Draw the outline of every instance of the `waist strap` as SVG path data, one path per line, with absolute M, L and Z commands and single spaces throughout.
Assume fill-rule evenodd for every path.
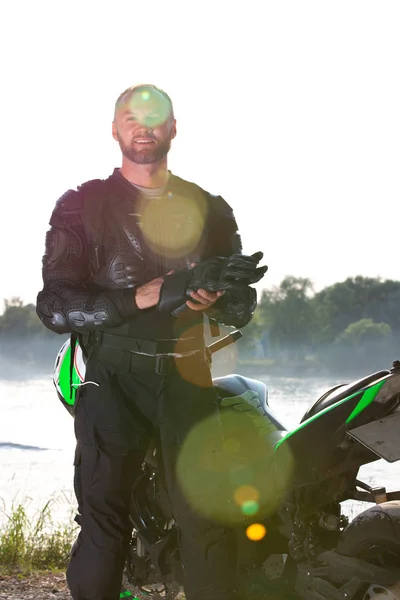
M 101 332 L 91 332 L 86 340 L 84 340 L 84 344 L 93 347 L 106 347 L 124 351 L 152 356 L 175 354 L 183 354 L 204 349 L 205 345 L 203 341 L 196 338 L 182 338 L 175 340 L 147 340 L 127 337 Z

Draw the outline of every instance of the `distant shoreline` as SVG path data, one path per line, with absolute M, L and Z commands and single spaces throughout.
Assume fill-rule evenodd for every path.
M 252 378 L 269 376 L 280 377 L 335 377 L 349 381 L 364 377 L 380 370 L 391 368 L 393 359 L 400 358 L 396 353 L 397 348 L 394 344 L 383 352 L 378 348 L 360 346 L 361 356 L 357 349 L 343 348 L 338 350 L 334 345 L 326 345 L 305 356 L 298 352 L 297 357 L 294 351 L 272 358 L 256 358 L 242 353 L 239 341 L 238 345 L 232 345 L 216 353 L 212 359 L 214 377 L 235 373 Z M 55 335 L 0 338 L 0 380 L 51 379 L 56 358 L 63 343 L 68 339 L 68 335 L 59 335 Z
M 349 366 L 342 368 L 334 365 L 330 366 L 323 364 L 312 358 L 300 359 L 283 358 L 271 359 L 239 359 L 234 362 L 225 363 L 214 359 L 213 364 L 213 376 L 217 377 L 233 373 L 240 374 L 247 377 L 256 378 L 268 376 L 283 377 L 332 377 L 345 378 L 351 381 L 383 369 L 390 369 L 391 365 L 384 362 L 367 366 Z M 23 381 L 35 379 L 51 379 L 53 375 L 53 367 L 59 347 L 57 345 L 57 350 L 44 352 L 41 356 L 17 357 L 13 360 L 0 354 L 0 380 L 6 381 L 17 380 Z

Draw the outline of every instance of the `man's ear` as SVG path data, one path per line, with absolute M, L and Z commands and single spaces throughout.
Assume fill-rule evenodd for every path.
M 173 122 L 171 132 L 171 139 L 174 139 L 176 136 L 177 132 L 176 119 L 174 119 Z
M 117 128 L 114 120 L 112 123 L 112 135 L 114 139 L 114 140 L 118 141 L 118 135 Z

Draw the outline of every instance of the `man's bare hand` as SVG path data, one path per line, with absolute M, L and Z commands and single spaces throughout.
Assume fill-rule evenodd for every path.
M 135 298 L 136 304 L 139 309 L 145 309 L 150 308 L 156 306 L 159 300 L 160 296 L 160 290 L 162 285 L 164 281 L 164 277 L 158 277 L 136 288 L 136 294 Z
M 186 301 L 186 305 L 190 308 L 195 311 L 203 311 L 209 308 L 223 295 L 224 291 L 210 292 L 203 289 L 198 289 L 200 290 L 190 292 L 190 297 L 200 303 L 198 304 L 190 300 Z

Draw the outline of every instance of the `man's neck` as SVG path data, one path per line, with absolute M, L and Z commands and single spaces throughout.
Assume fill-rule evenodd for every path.
M 169 175 L 167 165 L 167 160 L 165 159 L 156 163 L 148 164 L 140 164 L 132 163 L 131 161 L 123 160 L 122 167 L 120 168 L 120 172 L 124 178 L 138 186 L 149 188 L 160 188 L 166 185 Z

